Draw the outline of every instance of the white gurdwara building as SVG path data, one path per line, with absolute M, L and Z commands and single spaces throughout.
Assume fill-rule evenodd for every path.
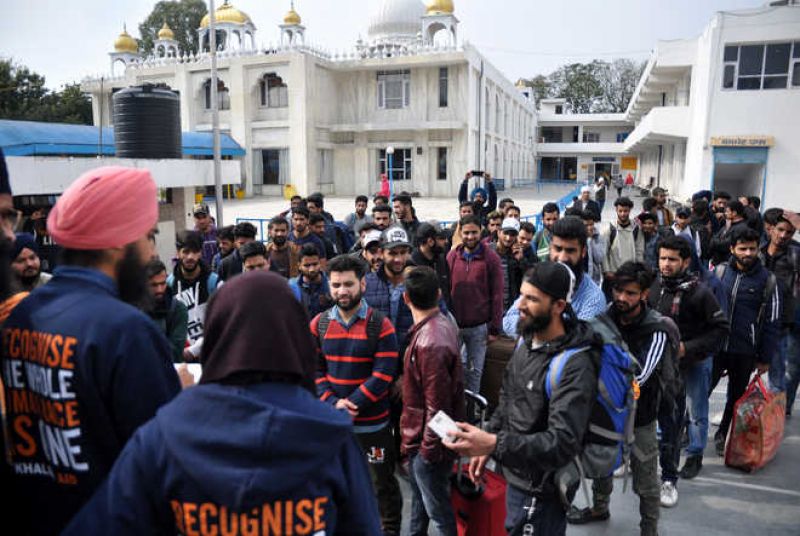
M 508 181 L 533 179 L 537 171 L 534 151 L 537 126 L 535 104 L 469 44 L 460 40 L 453 0 L 382 0 L 368 3 L 376 6 L 365 37 L 347 52 L 329 52 L 308 44 L 309 34 L 293 5 L 275 31 L 276 44 L 257 45 L 256 27 L 250 17 L 226 1 L 217 11 L 220 128 L 246 148 L 240 181 L 247 195 L 280 195 L 285 184 L 292 184 L 301 195 L 317 191 L 344 196 L 378 191 L 381 173 L 387 172 L 386 148 L 394 147 L 392 172 L 396 188 L 429 196 L 454 196 L 466 171 L 480 168 Z M 158 34 L 153 55 L 146 58 L 139 54 L 137 41 L 124 31 L 118 38 L 111 54 L 112 69 L 122 67 L 122 75 L 84 80 L 82 87 L 92 95 L 95 124 L 110 123 L 112 93 L 120 88 L 147 83 L 164 83 L 180 93 L 183 131 L 206 131 L 211 129 L 210 63 L 207 16 L 198 30 L 199 54 L 190 56 L 178 49 L 172 30 L 165 24 Z

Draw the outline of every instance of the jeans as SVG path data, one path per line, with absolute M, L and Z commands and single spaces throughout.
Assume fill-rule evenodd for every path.
M 661 481 L 676 483 L 678 479 L 678 466 L 680 458 L 680 442 L 684 419 L 686 406 L 684 389 L 682 384 L 680 390 L 676 396 L 674 404 L 662 398 L 657 418 L 658 426 L 661 432 L 659 440 L 659 460 L 661 468 Z
M 785 341 L 786 370 L 785 383 L 787 399 L 787 412 L 791 412 L 791 409 L 794 402 L 800 381 L 800 327 L 796 326 L 789 333 Z
M 464 367 L 465 388 L 477 394 L 480 390 L 481 379 L 485 361 L 487 345 L 488 329 L 487 323 L 473 327 L 460 329 L 460 335 L 464 343 L 462 350 L 462 363 Z
M 411 503 L 410 536 L 427 536 L 429 521 L 433 521 L 439 535 L 446 536 L 457 536 L 455 516 L 451 502 L 449 478 L 453 465 L 449 459 L 445 461 L 436 463 L 428 463 L 420 454 L 415 454 L 410 457 L 409 464 L 409 481 L 412 494 Z
M 369 472 L 377 499 L 380 512 L 383 530 L 385 534 L 400 534 L 402 511 L 402 497 L 400 487 L 394 473 L 395 469 L 396 457 L 391 429 L 388 425 L 375 432 L 357 433 L 356 437 L 367 459 Z
M 689 444 L 686 450 L 688 456 L 698 455 L 702 456 L 707 444 L 709 423 L 709 394 L 713 362 L 713 358 L 709 357 L 704 360 L 696 363 L 682 371 L 683 375 L 686 394 L 686 404 L 688 408 L 687 426 L 689 439 Z M 679 414 L 685 413 L 682 410 Z
M 507 533 L 515 535 L 536 535 L 559 536 L 566 534 L 566 511 L 560 499 L 556 497 L 545 499 L 536 499 L 529 517 L 529 508 L 533 499 L 531 495 L 508 484 L 506 492 L 506 502 L 507 512 L 505 526 Z M 525 525 L 529 525 L 534 529 L 530 532 L 525 532 Z M 517 531 L 511 531 L 516 527 Z
M 716 437 L 726 438 L 733 415 L 734 405 L 744 393 L 749 383 L 751 374 L 755 365 L 755 357 L 750 355 L 726 353 L 722 352 L 714 357 L 711 383 L 708 396 L 718 384 L 724 370 L 728 372 L 727 396 L 724 411 Z
M 786 357 L 788 353 L 788 347 L 790 344 L 790 332 L 787 328 L 781 334 L 777 352 L 773 355 L 768 373 L 769 387 L 774 392 L 783 392 L 786 388 Z

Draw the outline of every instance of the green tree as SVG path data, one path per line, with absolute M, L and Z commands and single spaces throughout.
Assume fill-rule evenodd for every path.
M 206 3 L 202 0 L 162 0 L 157 3 L 150 14 L 139 26 L 141 48 L 145 54 L 150 54 L 153 50 L 153 43 L 157 38 L 158 32 L 166 22 L 173 31 L 181 53 L 198 53 L 197 32 L 203 17 L 208 13 Z
M 612 62 L 605 64 L 605 68 L 600 71 L 599 81 L 603 94 L 602 102 L 598 111 L 610 113 L 624 113 L 632 98 L 645 67 L 645 62 L 639 62 L 629 59 L 617 59 Z
M 50 91 L 45 86 L 45 78 L 24 66 L 16 65 L 10 60 L 0 60 L 0 118 L 7 119 L 82 124 L 92 124 L 92 110 L 90 98 L 81 92 L 79 84 L 67 84 L 60 92 Z
M 595 60 L 590 63 L 576 63 L 563 66 L 549 76 L 553 96 L 566 99 L 568 109 L 573 113 L 591 113 L 597 111 L 602 107 L 603 89 L 600 83 L 601 74 L 605 67 L 604 61 Z
M 551 90 L 551 83 L 548 77 L 540 74 L 530 79 L 522 79 L 521 81 L 523 85 L 532 89 L 534 99 L 538 107 L 538 104 L 541 100 L 552 97 Z

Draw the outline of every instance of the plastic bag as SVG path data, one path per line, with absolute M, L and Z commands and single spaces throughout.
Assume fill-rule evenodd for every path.
M 785 421 L 785 393 L 772 393 L 765 386 L 760 375 L 756 375 L 741 398 L 735 404 L 725 455 L 725 465 L 749 472 L 762 468 L 774 457 L 783 438 Z

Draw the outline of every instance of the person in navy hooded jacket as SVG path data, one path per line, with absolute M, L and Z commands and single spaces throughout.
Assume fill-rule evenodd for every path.
M 315 346 L 307 327 L 308 319 L 283 278 L 275 273 L 251 272 L 232 279 L 213 296 L 209 304 L 202 357 L 203 373 L 199 385 L 186 389 L 137 432 L 125 448 L 104 485 L 67 528 L 63 535 L 118 534 L 341 534 L 380 535 L 380 520 L 366 464 L 354 435 L 350 417 L 317 400 L 314 394 Z

